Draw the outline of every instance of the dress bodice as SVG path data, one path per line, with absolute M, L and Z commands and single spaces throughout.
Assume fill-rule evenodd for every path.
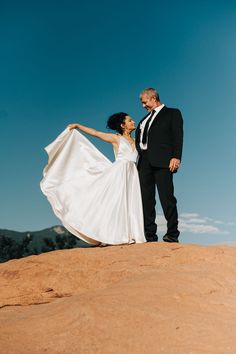
M 138 155 L 137 151 L 134 144 L 132 145 L 127 139 L 122 136 L 120 136 L 118 150 L 116 151 L 114 151 L 116 161 L 119 160 L 131 161 L 136 163 Z

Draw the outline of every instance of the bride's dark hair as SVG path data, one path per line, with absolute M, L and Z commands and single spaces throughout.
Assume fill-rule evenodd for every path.
M 121 126 L 125 121 L 125 119 L 128 115 L 129 114 L 122 112 L 118 112 L 120 113 L 116 113 L 110 116 L 107 121 L 107 128 L 117 131 L 118 133 L 122 135 L 123 134 L 123 130 Z

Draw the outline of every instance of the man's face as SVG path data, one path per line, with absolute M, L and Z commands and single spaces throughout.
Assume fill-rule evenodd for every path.
M 143 94 L 140 99 L 141 99 L 142 106 L 149 111 L 152 111 L 156 106 L 157 108 L 157 102 L 155 97 L 153 96 L 148 96 L 147 94 Z

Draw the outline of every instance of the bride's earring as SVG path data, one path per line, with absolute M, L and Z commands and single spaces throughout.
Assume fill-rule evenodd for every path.
M 122 135 L 125 134 L 125 128 L 124 124 L 121 124 L 122 131 Z

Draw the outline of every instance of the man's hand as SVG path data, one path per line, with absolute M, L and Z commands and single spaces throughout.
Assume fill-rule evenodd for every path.
M 175 158 L 172 158 L 170 161 L 169 168 L 171 172 L 173 172 L 179 168 L 180 164 L 180 160 Z

